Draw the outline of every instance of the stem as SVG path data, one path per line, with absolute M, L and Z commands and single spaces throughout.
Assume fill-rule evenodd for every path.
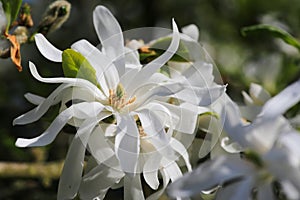
M 32 178 L 53 179 L 57 179 L 60 177 L 63 165 L 63 161 L 57 161 L 59 162 L 38 163 L 24 163 L 4 162 L 0 162 L 0 178 Z

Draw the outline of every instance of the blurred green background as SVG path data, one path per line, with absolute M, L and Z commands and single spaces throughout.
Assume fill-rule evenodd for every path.
M 116 17 L 124 30 L 141 27 L 155 26 L 169 28 L 171 20 L 174 16 L 179 28 L 192 23 L 200 28 L 200 42 L 210 55 L 221 73 L 224 83 L 229 83 L 228 92 L 234 100 L 241 101 L 241 90 L 247 90 L 251 82 L 262 84 L 271 94 L 275 94 L 291 82 L 299 78 L 299 71 L 300 58 L 296 49 L 285 44 L 279 40 L 263 34 L 253 34 L 247 37 L 242 37 L 240 31 L 242 27 L 262 23 L 271 24 L 283 28 L 297 38 L 300 34 L 300 0 L 275 0 L 271 1 L 251 0 L 181 0 L 177 1 L 169 0 L 150 0 L 146 1 L 134 0 L 121 1 L 111 0 L 73 0 L 70 18 L 59 30 L 49 35 L 48 39 L 59 49 L 66 49 L 74 42 L 80 39 L 85 38 L 95 45 L 99 43 L 92 24 L 92 13 L 95 6 L 101 4 L 107 6 Z M 43 76 L 59 76 L 63 74 L 59 64 L 51 63 L 41 56 L 34 44 L 25 44 L 21 48 L 23 72 L 19 73 L 9 59 L 0 59 L 0 163 L 0 172 L 3 168 L 2 163 L 12 162 L 23 163 L 21 162 L 37 163 L 61 161 L 65 156 L 67 144 L 67 136 L 61 133 L 53 144 L 43 148 L 27 149 L 18 149 L 13 145 L 17 136 L 30 137 L 39 135 L 49 124 L 53 115 L 57 112 L 57 107 L 52 108 L 40 121 L 29 125 L 12 127 L 12 122 L 14 118 L 34 107 L 22 97 L 27 91 L 46 97 L 57 85 L 44 84 L 35 80 L 28 71 L 28 60 L 34 62 Z M 56 199 L 57 179 L 52 180 L 48 177 L 40 178 L 34 177 L 30 178 L 17 175 L 8 175 L 2 172 L 0 176 L 0 199 Z M 52 1 L 40 0 L 26 1 L 31 5 L 34 22 L 37 24 L 47 6 Z

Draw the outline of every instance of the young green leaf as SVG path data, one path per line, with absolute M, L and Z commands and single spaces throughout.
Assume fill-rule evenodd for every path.
M 76 78 L 74 77 L 86 79 L 97 86 L 98 86 L 98 84 L 96 76 L 96 72 L 95 70 L 84 56 L 78 52 L 75 51 L 71 49 L 67 49 L 63 51 L 62 58 L 62 66 L 65 77 Z
M 6 32 L 8 32 L 9 28 L 11 25 L 16 19 L 18 15 L 20 8 L 21 8 L 22 0 L 1 0 L 2 4 L 7 20 Z
M 287 32 L 277 27 L 275 27 L 270 25 L 262 24 L 258 24 L 260 25 L 256 25 L 242 28 L 241 33 L 243 36 L 247 36 L 249 33 L 256 32 L 265 32 L 273 36 L 281 39 L 288 44 L 295 47 L 300 51 L 300 44 L 298 40 L 297 40 Z

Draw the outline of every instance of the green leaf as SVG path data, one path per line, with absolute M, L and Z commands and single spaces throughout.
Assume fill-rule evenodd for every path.
M 87 80 L 97 86 L 99 85 L 97 81 L 96 75 L 96 71 L 95 70 L 84 56 L 78 52 L 75 51 L 71 49 L 67 49 L 63 51 L 62 58 L 62 66 L 65 77 L 76 78 L 82 78 Z
M 6 32 L 8 32 L 10 25 L 15 21 L 17 17 L 22 4 L 22 0 L 1 0 L 2 4 L 5 14 L 6 14 L 7 22 Z
M 140 61 L 145 64 L 150 62 L 161 55 L 166 51 L 170 44 L 172 39 L 171 37 L 165 37 L 159 39 L 149 46 L 149 51 L 147 52 L 140 52 L 139 57 L 140 55 Z M 189 53 L 188 49 L 187 48 L 182 41 L 180 41 L 179 46 L 175 54 L 170 60 L 171 61 L 183 62 L 187 62 L 190 60 Z
M 292 36 L 287 32 L 280 28 L 269 25 L 263 24 L 258 24 L 260 25 L 256 25 L 242 28 L 241 32 L 243 36 L 247 36 L 249 33 L 256 32 L 264 32 L 269 34 L 273 36 L 281 39 L 288 44 L 295 47 L 300 51 L 300 45 L 299 41 Z

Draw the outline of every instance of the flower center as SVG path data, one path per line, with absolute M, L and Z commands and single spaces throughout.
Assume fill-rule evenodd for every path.
M 136 97 L 135 96 L 127 100 L 124 88 L 123 87 L 121 84 L 118 84 L 117 89 L 115 91 L 111 89 L 109 91 L 109 104 L 114 108 L 117 110 L 119 110 L 126 106 L 127 105 L 132 104 L 136 99 Z

